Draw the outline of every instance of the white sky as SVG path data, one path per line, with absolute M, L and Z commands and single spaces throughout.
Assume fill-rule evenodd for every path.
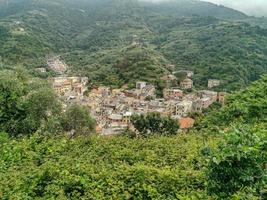
M 266 16 L 267 18 L 267 0 L 200 0 L 202 1 L 206 1 L 222 5 L 241 11 L 249 15 L 262 16 Z M 141 1 L 160 2 L 169 1 L 167 0 L 141 0 Z
M 205 0 L 203 1 L 208 1 L 214 3 L 223 5 L 227 7 L 234 8 L 234 9 L 239 10 L 249 15 L 262 16 L 267 16 L 267 0 Z

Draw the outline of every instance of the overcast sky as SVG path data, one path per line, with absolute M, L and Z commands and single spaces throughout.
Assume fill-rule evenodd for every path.
M 266 16 L 267 18 L 267 0 L 203 0 L 201 1 L 206 1 L 222 5 L 241 11 L 249 15 L 260 16 Z M 160 2 L 168 1 L 170 0 L 139 0 L 141 1 Z
M 219 4 L 224 5 L 228 7 L 235 8 L 233 9 L 239 10 L 245 13 L 250 15 L 261 16 L 267 16 L 267 0 L 204 0 L 210 2 Z

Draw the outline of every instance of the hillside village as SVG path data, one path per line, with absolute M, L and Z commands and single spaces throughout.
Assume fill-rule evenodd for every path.
M 199 91 L 191 90 L 195 87 L 192 79 L 194 75 L 194 71 L 182 70 L 178 72 L 183 73 L 187 76 L 181 81 L 177 87 L 171 87 L 177 82 L 177 78 L 175 75 L 171 74 L 166 75 L 161 78 L 165 85 L 163 92 L 163 98 L 157 98 L 156 93 L 156 87 L 149 83 L 141 81 L 137 82 L 135 89 L 128 89 L 127 87 L 119 89 L 110 89 L 112 88 L 102 86 L 91 90 L 90 92 L 87 92 L 88 77 L 70 77 L 63 75 L 66 68 L 59 59 L 50 59 L 49 64 L 50 67 L 60 75 L 57 77 L 49 78 L 53 88 L 62 101 L 65 108 L 70 104 L 75 103 L 81 104 L 90 108 L 92 116 L 96 119 L 97 125 L 97 133 L 104 135 L 108 135 L 119 134 L 128 128 L 131 128 L 130 118 L 135 114 L 144 114 L 152 112 L 157 112 L 164 116 L 169 116 L 174 119 L 176 119 L 179 124 L 181 129 L 188 129 L 194 125 L 194 120 L 188 116 L 193 113 L 200 113 L 205 109 L 209 108 L 215 101 L 224 104 L 226 92 L 216 92 L 209 89 L 220 85 L 221 81 L 213 79 L 208 80 L 207 86 L 208 90 L 201 90 Z

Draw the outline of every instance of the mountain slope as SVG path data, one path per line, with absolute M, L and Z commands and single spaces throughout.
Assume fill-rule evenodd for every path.
M 118 86 L 141 79 L 156 82 L 160 76 L 169 70 L 165 67 L 171 64 L 176 65 L 176 69 L 193 69 L 196 73 L 195 79 L 197 87 L 204 87 L 208 78 L 215 78 L 222 79 L 224 83 L 222 87 L 228 90 L 243 88 L 251 81 L 258 79 L 261 75 L 267 71 L 266 51 L 266 30 L 258 27 L 253 27 L 243 22 L 237 23 L 236 19 L 246 21 L 247 16 L 234 10 L 208 3 L 191 0 L 186 1 L 180 0 L 157 4 L 134 0 L 106 0 L 96 1 L 90 0 L 68 1 L 58 0 L 54 1 L 48 0 L 35 1 L 31 0 L 7 0 L 1 1 L 0 11 L 2 17 L 0 21 L 0 41 L 1 45 L 0 54 L 2 62 L 7 65 L 23 65 L 29 69 L 46 65 L 45 59 L 50 54 L 61 54 L 63 59 L 71 66 L 70 74 L 84 74 L 90 77 L 92 84 L 106 84 Z M 143 56 L 139 63 L 140 52 Z

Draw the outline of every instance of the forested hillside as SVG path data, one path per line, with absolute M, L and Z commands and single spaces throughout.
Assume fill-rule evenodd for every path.
M 222 79 L 223 83 L 222 87 L 227 90 L 233 90 L 243 88 L 250 82 L 258 79 L 266 70 L 266 56 L 267 52 L 266 43 L 267 31 L 255 25 L 257 20 L 256 18 L 251 19 L 245 15 L 237 11 L 205 2 L 189 0 L 180 0 L 154 4 L 135 0 L 103 0 L 99 1 L 87 0 L 72 1 L 48 0 L 35 1 L 29 0 L 6 0 L 0 2 L 0 42 L 1 46 L 0 53 L 2 66 L 22 65 L 29 69 L 46 66 L 46 58 L 50 55 L 60 55 L 71 67 L 69 74 L 83 74 L 89 77 L 93 85 L 102 84 L 119 87 L 126 83 L 132 83 L 141 79 L 156 83 L 161 75 L 170 72 L 169 65 L 176 65 L 174 70 L 183 69 L 190 69 L 196 71 L 195 81 L 198 88 L 206 85 L 207 79 L 212 78 Z

